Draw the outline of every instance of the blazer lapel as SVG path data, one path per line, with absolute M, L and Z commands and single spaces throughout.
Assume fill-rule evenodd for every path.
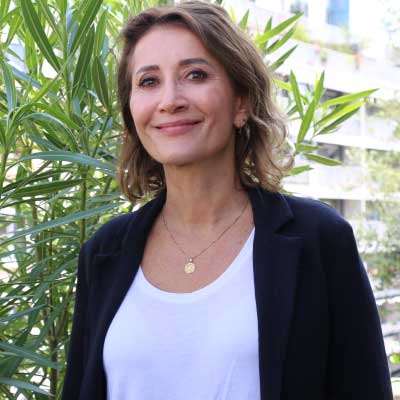
M 291 237 L 280 235 L 276 232 L 287 222 L 293 218 L 291 211 L 284 197 L 277 193 L 269 193 L 256 189 L 251 189 L 249 192 L 253 208 L 255 227 L 255 234 L 253 252 L 253 262 L 259 337 L 259 360 L 261 400 L 280 400 L 285 354 L 294 306 L 298 265 L 301 247 L 301 239 L 297 237 Z

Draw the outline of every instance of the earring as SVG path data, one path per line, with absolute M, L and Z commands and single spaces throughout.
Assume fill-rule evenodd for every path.
M 242 123 L 242 124 L 237 130 L 237 134 L 240 136 L 246 136 L 246 138 L 248 138 L 250 134 L 250 128 L 248 122 L 247 124 L 247 120 L 243 120 Z

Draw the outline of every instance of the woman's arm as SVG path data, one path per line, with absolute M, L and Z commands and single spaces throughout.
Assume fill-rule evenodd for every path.
M 78 400 L 79 394 L 84 371 L 84 367 L 86 355 L 86 348 L 85 344 L 87 339 L 85 330 L 86 323 L 87 301 L 88 291 L 87 274 L 87 248 L 86 243 L 81 247 L 79 255 L 77 277 L 76 300 L 74 310 L 72 330 L 69 347 L 66 371 L 62 395 L 62 400 Z
M 329 399 L 336 400 L 389 400 L 393 399 L 389 372 L 379 317 L 375 301 L 368 277 L 359 255 L 352 228 L 349 223 L 345 222 L 332 227 L 331 233 L 324 243 L 330 249 L 324 252 L 330 258 L 325 260 L 327 266 L 329 302 L 331 329 L 328 372 L 328 390 L 330 395 Z

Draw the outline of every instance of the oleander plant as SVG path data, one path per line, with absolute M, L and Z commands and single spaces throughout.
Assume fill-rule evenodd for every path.
M 148 7 L 162 5 L 169 1 L 133 0 L 1 0 L 0 6 L 0 299 L 0 399 L 60 399 L 73 310 L 77 260 L 80 247 L 103 222 L 118 214 L 131 211 L 135 205 L 128 203 L 121 194 L 115 180 L 118 152 L 121 141 L 122 127 L 116 96 L 116 72 L 120 46 L 118 38 L 121 27 L 128 18 Z M 311 163 L 293 167 L 292 175 L 312 169 L 311 162 L 337 166 L 337 161 L 315 154 L 318 147 L 312 139 L 319 135 L 331 133 L 356 112 L 374 90 L 344 96 L 323 102 L 324 74 L 318 77 L 312 87 L 301 91 L 294 71 L 287 77 L 279 75 L 279 68 L 295 50 L 296 44 L 292 37 L 300 15 L 295 15 L 276 25 L 271 17 L 259 33 L 250 29 L 248 12 L 238 18 L 234 10 L 229 9 L 232 19 L 250 35 L 264 56 L 271 70 L 276 71 L 275 81 L 277 89 L 288 99 L 284 110 L 292 121 L 297 121 L 297 131 L 288 142 L 296 156 Z

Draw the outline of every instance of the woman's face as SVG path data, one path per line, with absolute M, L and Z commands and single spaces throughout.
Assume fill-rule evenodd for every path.
M 139 40 L 133 52 L 131 61 L 132 81 L 132 88 L 130 100 L 130 110 L 140 139 L 147 152 L 156 160 L 164 165 L 181 166 L 211 160 L 232 160 L 234 152 L 234 126 L 241 126 L 246 117 L 243 98 L 235 95 L 224 67 L 206 50 L 200 40 L 188 30 L 180 26 L 167 25 L 153 28 Z

